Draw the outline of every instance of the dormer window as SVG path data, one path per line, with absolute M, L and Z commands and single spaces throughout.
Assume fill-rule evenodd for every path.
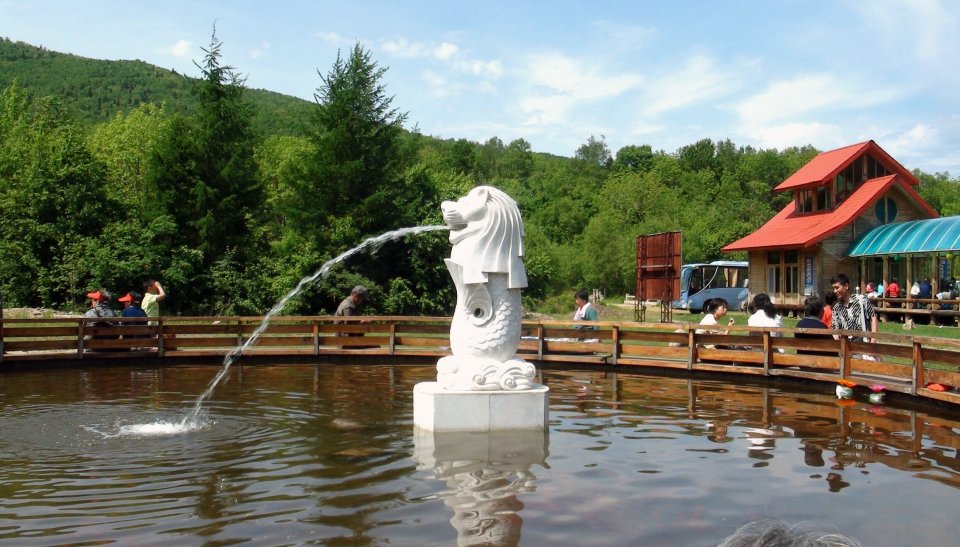
M 886 176 L 890 174 L 888 170 L 870 154 L 865 154 L 857 159 L 837 174 L 834 180 L 834 185 L 835 203 L 840 204 L 848 197 L 865 181 L 871 179 Z
M 830 208 L 828 186 L 824 185 L 816 188 L 811 188 L 800 190 L 796 193 L 797 207 L 797 212 L 802 213 L 808 213 L 826 210 Z

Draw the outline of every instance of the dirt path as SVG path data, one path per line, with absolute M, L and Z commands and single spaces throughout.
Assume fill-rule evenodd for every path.
M 81 317 L 83 314 L 66 312 L 45 308 L 37 308 L 15 307 L 13 308 L 4 308 L 1 313 L 5 319 L 29 319 L 44 318 Z

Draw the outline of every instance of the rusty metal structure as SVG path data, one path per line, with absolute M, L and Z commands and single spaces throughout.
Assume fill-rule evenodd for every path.
M 641 322 L 645 321 L 647 300 L 658 300 L 660 304 L 660 323 L 672 323 L 672 302 L 680 295 L 680 277 L 682 254 L 682 232 L 677 231 L 637 236 L 637 250 L 635 320 Z

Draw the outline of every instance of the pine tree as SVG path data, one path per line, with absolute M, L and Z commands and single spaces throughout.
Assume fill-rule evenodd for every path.
M 311 119 L 311 140 L 315 150 L 314 177 L 300 191 L 305 201 L 320 204 L 319 213 L 327 217 L 336 216 L 340 221 L 349 220 L 349 231 L 355 234 L 370 234 L 393 225 L 399 210 L 406 202 L 402 199 L 400 141 L 405 114 L 392 107 L 393 97 L 387 95 L 382 79 L 387 69 L 378 66 L 371 58 L 371 53 L 357 43 L 345 60 L 339 53 L 333 66 L 326 76 L 321 75 L 322 84 L 315 94 L 317 105 Z M 323 220 L 313 217 L 314 222 Z

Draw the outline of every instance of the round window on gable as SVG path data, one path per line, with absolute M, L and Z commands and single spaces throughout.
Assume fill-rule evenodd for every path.
M 896 202 L 892 199 L 888 197 L 884 197 L 877 202 L 875 208 L 875 213 L 878 220 L 883 224 L 892 222 L 896 217 L 898 212 Z

